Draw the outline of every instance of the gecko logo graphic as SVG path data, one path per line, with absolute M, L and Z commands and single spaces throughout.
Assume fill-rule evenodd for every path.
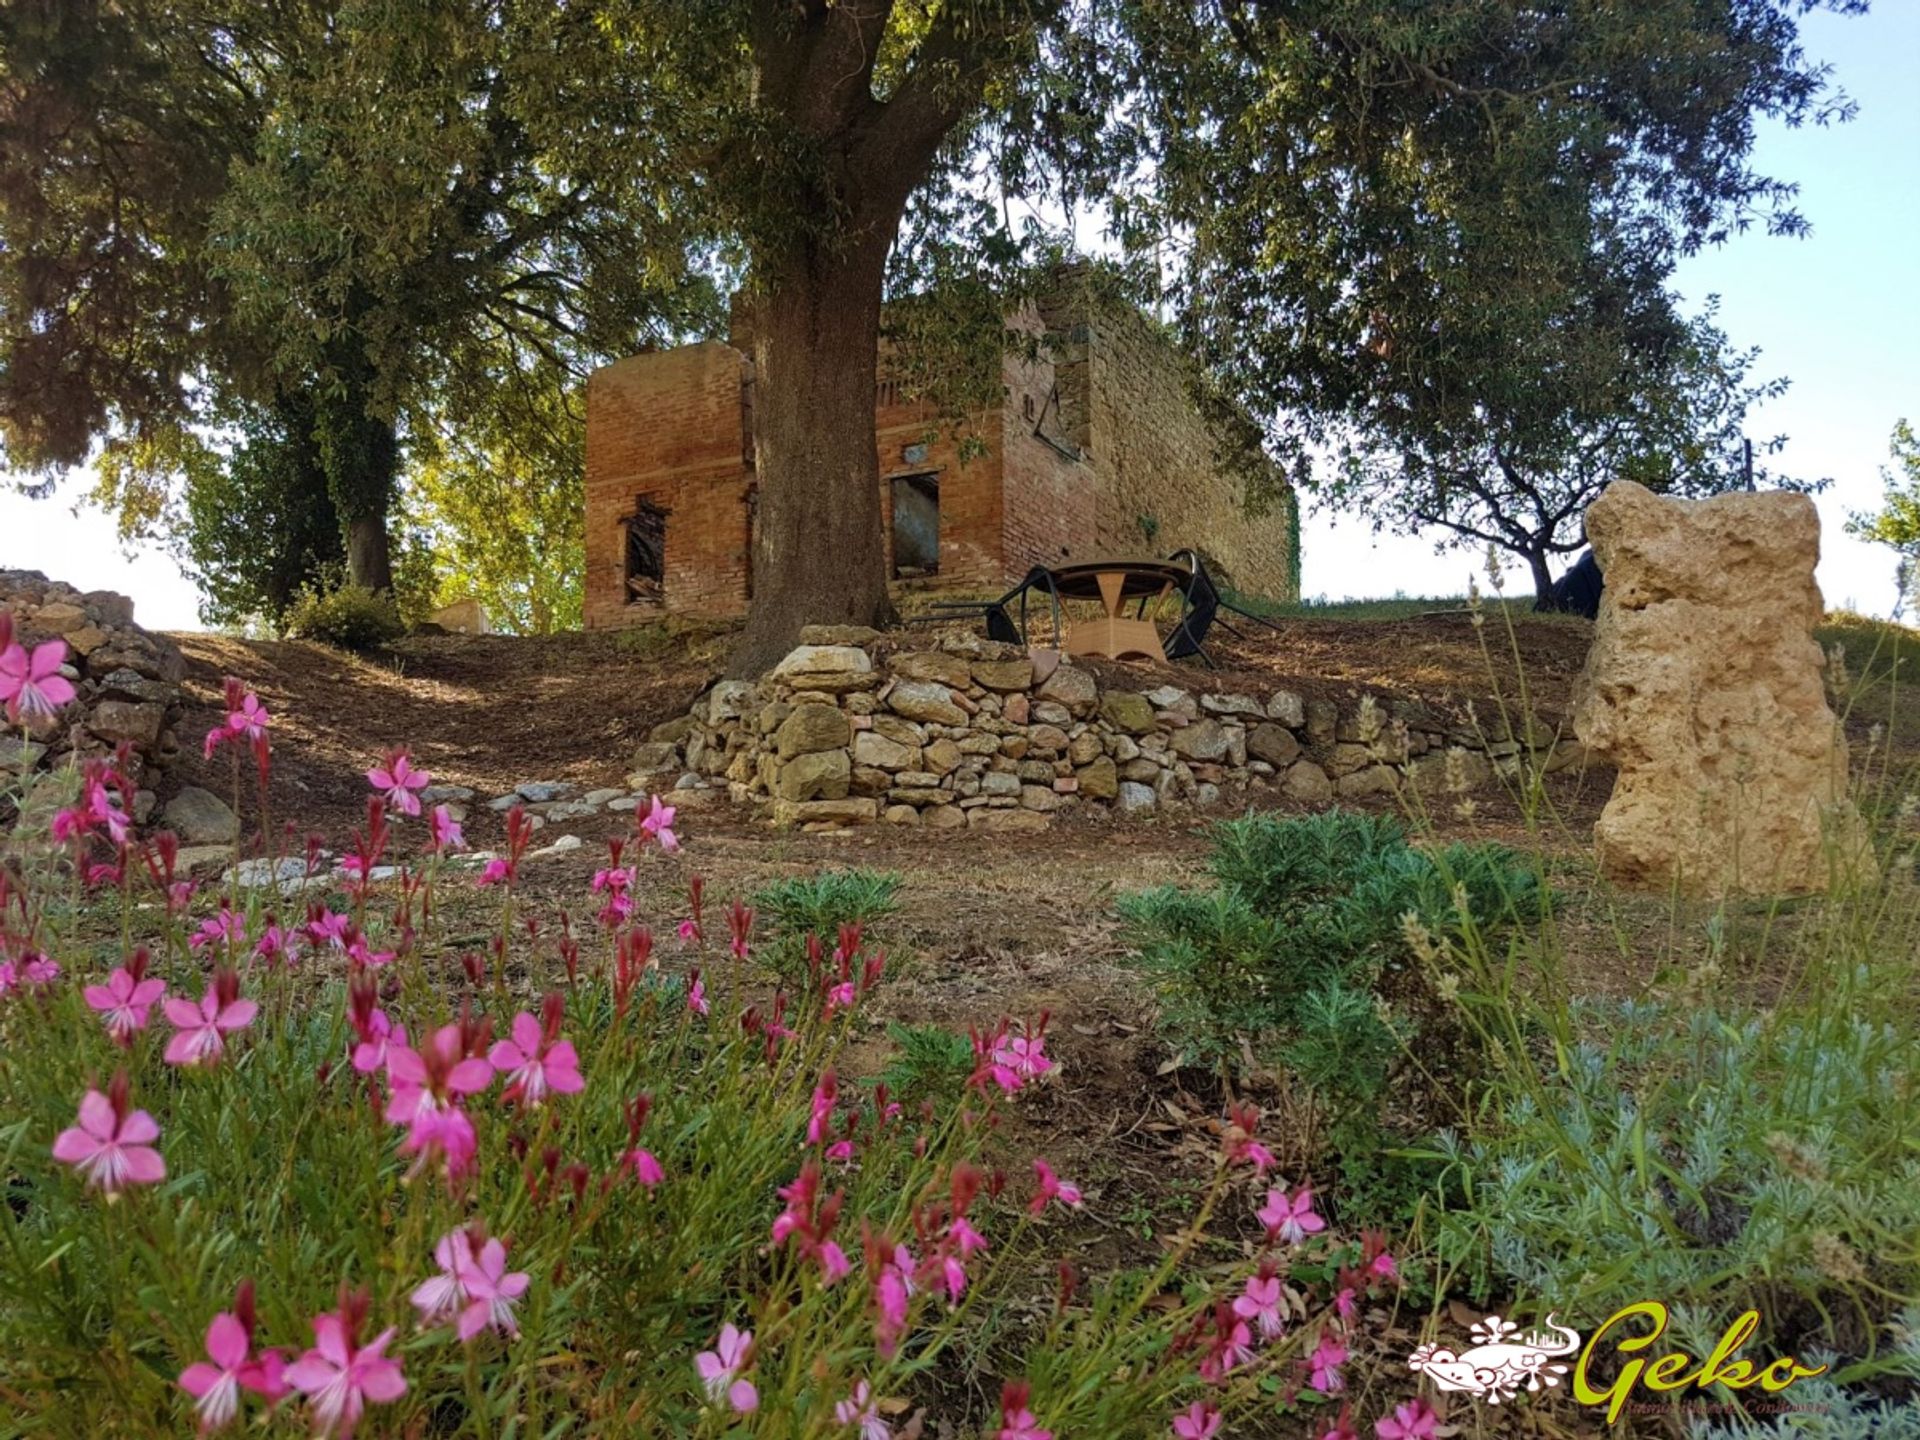
M 1475 1343 L 1461 1353 L 1431 1344 L 1421 1345 L 1408 1359 L 1409 1369 L 1426 1374 L 1440 1390 L 1473 1394 L 1494 1405 L 1515 1397 L 1522 1388 L 1531 1391 L 1558 1385 L 1569 1366 L 1554 1362 L 1579 1350 L 1582 1341 L 1578 1331 L 1559 1325 L 1550 1313 L 1542 1330 L 1525 1332 L 1494 1314 L 1471 1326 L 1470 1334 Z

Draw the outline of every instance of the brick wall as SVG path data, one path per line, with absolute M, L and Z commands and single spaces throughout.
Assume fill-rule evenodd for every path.
M 587 389 L 585 625 L 600 629 L 657 618 L 666 612 L 727 617 L 745 612 L 749 561 L 747 497 L 752 477 L 744 461 L 742 391 L 746 363 L 738 351 L 714 341 L 635 356 L 593 371 Z M 643 497 L 667 510 L 663 594 L 659 602 L 629 603 L 625 575 L 625 517 L 633 514 L 636 497 Z
M 1278 599 L 1297 599 L 1299 582 L 1294 521 L 1295 498 L 1269 459 L 1254 448 L 1236 446 L 1203 415 L 1193 395 L 1191 363 L 1153 321 L 1128 305 L 1093 303 L 1069 275 L 1061 296 L 1045 307 L 1058 366 L 1063 430 L 1082 446 L 1097 480 L 1096 542 L 1105 554 L 1165 554 L 1188 546 L 1202 551 L 1241 592 Z M 1259 511 L 1245 503 L 1249 480 L 1273 498 Z
M 1037 564 L 1057 565 L 1099 556 L 1097 472 L 1075 453 L 1085 449 L 1077 418 L 1063 403 L 1061 366 L 1057 362 L 1062 342 L 1057 339 L 1034 358 L 1010 351 L 1003 367 L 1006 401 L 1000 416 L 1005 475 L 1004 570 L 1007 579 L 1016 580 Z M 1016 318 L 1014 327 L 1036 333 L 1045 324 L 1037 312 Z

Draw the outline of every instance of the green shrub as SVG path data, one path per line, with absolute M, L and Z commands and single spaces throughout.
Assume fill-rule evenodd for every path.
M 880 1077 L 898 1101 L 906 1105 L 959 1090 L 971 1075 L 976 1064 L 970 1037 L 935 1025 L 906 1025 L 895 1023 L 887 1026 L 887 1034 L 898 1049 Z
M 789 983 L 798 983 L 806 974 L 804 961 L 806 937 L 817 934 L 831 952 L 841 923 L 861 925 L 869 934 L 896 911 L 901 878 L 897 873 L 850 868 L 786 878 L 763 887 L 753 895 L 751 904 L 768 928 L 768 940 L 761 957 Z
M 302 591 L 288 612 L 285 629 L 288 635 L 359 653 L 390 643 L 404 633 L 404 625 L 391 598 L 348 583 L 324 592 Z

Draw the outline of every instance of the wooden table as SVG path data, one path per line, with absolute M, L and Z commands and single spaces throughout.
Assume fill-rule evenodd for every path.
M 1156 625 L 1145 615 L 1149 604 L 1175 592 L 1191 578 L 1191 572 L 1181 565 L 1161 560 L 1115 560 L 1090 562 L 1056 568 L 1050 572 L 1056 592 L 1062 600 L 1099 600 L 1106 614 L 1100 619 L 1071 621 L 1065 649 L 1068 654 L 1101 656 L 1112 659 L 1147 659 L 1165 663 L 1166 657 Z M 1132 618 L 1121 613 L 1129 599 L 1142 602 Z

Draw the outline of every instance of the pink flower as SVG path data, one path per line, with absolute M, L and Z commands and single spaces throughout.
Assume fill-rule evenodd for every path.
M 0 641 L 0 700 L 4 700 L 7 718 L 14 723 L 52 717 L 75 696 L 74 686 L 58 673 L 65 660 L 68 646 L 61 640 L 50 640 L 39 645 L 29 654 L 22 645 L 11 641 L 12 619 L 8 616 L 5 635 Z
M 869 1383 L 863 1379 L 856 1383 L 849 1397 L 836 1403 L 834 1413 L 836 1422 L 842 1425 L 858 1425 L 860 1429 L 860 1440 L 890 1440 L 892 1430 L 880 1416 L 877 1405 L 873 1400 Z
M 637 1182 L 649 1190 L 664 1181 L 665 1173 L 657 1158 L 648 1150 L 635 1147 L 622 1158 L 633 1168 Z
M 516 1015 L 511 1026 L 512 1038 L 495 1043 L 487 1058 L 495 1070 L 508 1076 L 504 1097 L 537 1108 L 551 1091 L 562 1094 L 576 1094 L 585 1087 L 574 1045 L 558 1036 L 563 1000 L 557 992 L 546 995 L 542 1006 L 544 1025 L 525 1011 Z
M 223 723 L 208 732 L 203 745 L 203 754 L 209 759 L 219 745 L 230 739 L 245 739 L 253 746 L 257 756 L 263 754 L 267 743 L 267 728 L 271 722 L 270 714 L 254 693 L 243 689 L 242 682 L 229 676 L 227 683 L 229 710 Z
M 255 1002 L 238 998 L 239 979 L 233 970 L 217 970 L 198 1003 L 176 997 L 165 1001 L 162 1010 L 176 1030 L 163 1055 L 168 1064 L 188 1067 L 217 1063 L 225 1052 L 225 1036 L 248 1025 L 259 1010 Z
M 687 1007 L 689 1011 L 705 1017 L 710 1013 L 709 1004 L 705 993 L 703 979 L 697 969 L 690 973 L 687 995 Z
M 498 1238 L 485 1239 L 476 1253 L 468 1230 L 456 1230 L 443 1237 L 434 1251 L 442 1272 L 417 1286 L 411 1298 L 425 1324 L 437 1324 L 457 1317 L 457 1334 L 463 1342 L 470 1341 L 490 1326 L 511 1337 L 518 1334 L 512 1305 L 528 1289 L 529 1277 L 524 1272 L 506 1273 L 506 1248 Z
M 401 1153 L 420 1155 L 422 1163 L 436 1151 L 443 1156 L 449 1178 L 458 1178 L 472 1162 L 476 1143 L 474 1130 L 459 1101 L 491 1084 L 494 1072 L 486 1058 L 469 1052 L 484 1045 L 486 1025 L 471 1025 L 463 1018 L 462 1022 L 443 1026 L 418 1050 L 390 1041 L 387 1046 L 387 1072 L 390 1094 L 384 1117 L 391 1123 L 409 1127 Z
M 1257 1177 L 1261 1176 L 1277 1163 L 1271 1151 L 1255 1138 L 1260 1116 L 1258 1108 L 1251 1105 L 1237 1102 L 1230 1104 L 1224 1139 L 1225 1156 L 1230 1163 L 1244 1161 L 1253 1165 Z
M 283 1379 L 284 1361 L 277 1350 L 268 1349 L 257 1360 L 251 1355 L 253 1319 L 251 1283 L 245 1282 L 236 1299 L 236 1312 L 217 1313 L 206 1332 L 205 1343 L 209 1361 L 190 1364 L 179 1378 L 180 1387 L 195 1398 L 200 1433 L 209 1434 L 224 1427 L 237 1416 L 243 1387 L 274 1402 L 288 1391 Z
M 89 1186 L 98 1186 L 111 1202 L 126 1185 L 159 1183 L 166 1175 L 164 1160 L 151 1144 L 159 1137 L 159 1127 L 145 1110 L 129 1110 L 128 1080 L 125 1071 L 116 1072 L 105 1094 L 89 1088 L 79 1105 L 78 1126 L 62 1131 L 52 1145 L 53 1158 L 77 1168 Z
M 1039 1427 L 1037 1419 L 1028 1407 L 1030 1388 L 1026 1381 L 1004 1383 L 1001 1400 L 1002 1423 L 995 1440 L 1052 1440 L 1051 1432 Z
M 407 751 L 403 748 L 388 752 L 380 764 L 365 773 L 372 788 L 382 793 L 386 801 L 402 814 L 416 817 L 422 812 L 418 792 L 430 784 L 431 776 L 429 772 L 415 768 Z
M 351 1065 L 357 1073 L 372 1074 L 386 1068 L 390 1046 L 403 1048 L 408 1044 L 405 1027 L 397 1027 L 377 1004 L 377 987 L 370 976 L 360 975 L 349 982 L 349 1017 L 358 1039 L 351 1056 Z
M 806 1142 L 810 1145 L 819 1144 L 826 1137 L 837 1102 L 837 1078 L 830 1068 L 823 1074 L 812 1095 L 810 1119 L 806 1133 Z
M 294 957 L 293 946 L 296 936 L 296 930 L 273 922 L 270 914 L 269 921 L 254 948 L 254 956 L 269 962 L 291 962 Z
M 447 805 L 441 804 L 434 807 L 429 820 L 430 847 L 438 853 L 464 848 L 464 836 L 461 824 L 454 819 Z
M 1424 1398 L 1397 1405 L 1392 1416 L 1376 1422 L 1375 1431 L 1380 1440 L 1430 1440 L 1437 1435 L 1438 1417 Z
M 1291 1198 L 1281 1189 L 1270 1189 L 1266 1204 L 1255 1212 L 1266 1227 L 1268 1240 L 1278 1238 L 1293 1246 L 1302 1245 L 1309 1236 L 1325 1229 L 1325 1220 L 1314 1212 L 1311 1188 L 1303 1185 Z
M 223 900 L 216 915 L 204 919 L 197 932 L 189 940 L 190 948 L 197 950 L 210 945 L 231 945 L 236 942 L 245 943 L 245 919 L 234 911 L 229 902 Z
M 1344 1388 L 1344 1381 L 1339 1369 L 1349 1358 L 1347 1348 L 1336 1340 L 1330 1332 L 1323 1332 L 1314 1351 L 1308 1359 L 1311 1388 L 1330 1395 Z
M 1082 1193 L 1077 1185 L 1059 1180 L 1055 1173 L 1045 1160 L 1036 1158 L 1033 1163 L 1038 1187 L 1030 1206 L 1031 1213 L 1037 1216 L 1043 1213 L 1048 1203 L 1056 1199 L 1070 1208 L 1078 1208 L 1082 1203 Z
M 498 856 L 486 861 L 477 880 L 477 885 L 484 888 L 504 883 L 510 883 L 513 877 L 513 872 L 507 860 Z
M 1339 1414 L 1317 1440 L 1358 1440 L 1352 1417 L 1351 1404 L 1344 1404 Z
M 752 1363 L 752 1334 L 727 1323 L 721 1328 L 714 1351 L 702 1351 L 696 1357 L 695 1364 L 710 1399 L 717 1401 L 724 1396 L 734 1411 L 740 1414 L 752 1413 L 759 1406 L 756 1388 L 742 1374 Z
M 650 811 L 639 819 L 639 828 L 643 838 L 652 838 L 658 842 L 663 851 L 673 854 L 679 847 L 679 841 L 671 827 L 676 813 L 675 807 L 663 805 L 659 795 L 651 795 Z
M 287 1383 L 307 1396 L 318 1434 L 345 1436 L 352 1434 L 368 1403 L 392 1403 L 408 1389 L 399 1364 L 383 1353 L 397 1332 L 390 1326 L 365 1346 L 357 1345 L 357 1333 L 366 1311 L 365 1296 L 342 1296 L 340 1311 L 318 1314 L 312 1321 L 316 1344 L 284 1372 Z
M 1284 1327 L 1280 1311 L 1281 1284 L 1277 1274 L 1268 1266 L 1263 1266 L 1260 1272 L 1247 1280 L 1244 1293 L 1232 1302 L 1233 1311 L 1244 1320 L 1255 1322 L 1261 1336 L 1266 1339 L 1276 1338 Z
M 101 1015 L 111 1038 L 121 1046 L 130 1046 L 135 1033 L 148 1027 L 151 1009 L 165 994 L 165 985 L 160 979 L 145 977 L 149 952 L 138 948 L 127 962 L 113 971 L 106 985 L 88 985 L 82 992 L 88 1007 Z
M 1045 1053 L 1045 1017 L 1042 1016 L 1038 1029 L 1020 1035 L 1001 1035 L 992 1053 L 992 1073 L 996 1083 L 1009 1092 L 1019 1089 L 1025 1083 L 1037 1079 L 1054 1068 L 1054 1063 Z
M 49 986 L 59 979 L 62 972 L 59 964 L 44 954 L 36 951 L 28 953 L 22 962 L 20 974 L 23 982 L 37 986 Z
M 1174 1417 L 1172 1423 L 1173 1433 L 1181 1440 L 1211 1440 L 1220 1430 L 1223 1417 L 1217 1408 L 1205 1402 L 1194 1401 L 1185 1413 Z
M 1199 1376 L 1212 1383 L 1222 1383 L 1229 1372 L 1249 1362 L 1253 1357 L 1251 1330 L 1232 1308 L 1224 1303 L 1216 1302 L 1213 1313 L 1212 1332 L 1207 1352 L 1198 1366 Z
M 331 912 L 317 906 L 310 908 L 308 921 L 302 928 L 310 945 L 316 948 L 329 947 L 344 951 L 347 946 L 349 933 L 354 929 L 350 915 Z

